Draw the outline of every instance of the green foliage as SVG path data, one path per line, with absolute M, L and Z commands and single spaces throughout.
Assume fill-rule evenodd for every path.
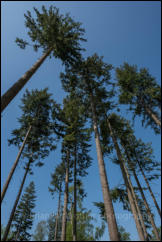
M 36 52 L 39 48 L 43 48 L 43 52 L 52 47 L 52 53 L 54 57 L 59 58 L 67 65 L 75 63 L 81 57 L 80 52 L 85 49 L 81 48 L 80 42 L 87 41 L 83 37 L 85 30 L 80 26 L 83 25 L 79 22 L 75 22 L 68 14 L 63 15 L 59 13 L 59 9 L 51 5 L 48 10 L 43 5 L 41 11 L 34 7 L 34 13 L 36 16 L 34 18 L 29 10 L 25 15 L 24 13 L 25 21 L 25 25 L 28 30 L 28 34 L 33 44 L 33 47 Z M 29 43 L 22 39 L 16 37 L 16 42 L 20 48 L 24 49 Z
M 14 216 L 12 225 L 13 237 L 16 241 L 29 241 L 31 237 L 30 231 L 32 227 L 34 218 L 34 214 L 33 210 L 35 206 L 35 197 L 36 199 L 35 192 L 35 187 L 34 182 L 31 182 L 27 188 L 26 189 L 18 205 L 15 213 Z
M 46 221 L 40 221 L 37 225 L 36 229 L 35 230 L 35 234 L 33 236 L 33 240 L 36 241 L 44 241 L 46 237 L 47 230 L 46 225 Z
M 152 233 L 150 235 L 150 241 L 157 241 L 157 239 L 153 230 L 152 229 Z M 159 233 L 160 239 L 161 237 L 161 226 L 157 228 L 157 229 Z
M 118 229 L 120 237 L 120 241 L 131 241 L 130 237 L 130 233 L 126 232 L 124 227 L 122 226 L 118 226 Z
M 133 65 L 132 66 L 127 63 L 124 63 L 122 67 L 116 68 L 117 87 L 118 85 L 119 89 L 119 103 L 124 104 L 128 104 L 129 106 L 129 110 L 133 110 L 134 116 L 134 117 L 138 115 L 142 117 L 142 125 L 145 124 L 145 127 L 150 126 L 154 129 L 156 133 L 160 132 L 159 128 L 155 122 L 149 114 L 148 115 L 147 108 L 148 108 L 155 114 L 158 119 L 160 119 L 160 115 L 157 109 L 159 106 L 161 109 L 161 88 L 157 83 L 155 79 L 150 75 L 148 70 L 145 68 L 141 68 L 138 72 L 137 66 Z
M 14 235 L 12 231 L 10 230 L 8 235 L 6 241 L 12 241 L 14 237 Z M 1 242 L 4 235 L 4 233 L 6 229 L 6 227 L 1 224 Z
M 48 88 L 38 91 L 37 89 L 30 92 L 27 89 L 22 99 L 22 104 L 20 107 L 22 111 L 22 114 L 18 121 L 20 125 L 20 128 L 13 130 L 12 133 L 13 138 L 8 140 L 10 146 L 12 144 L 19 147 L 23 141 L 27 131 L 30 125 L 32 126 L 31 131 L 29 135 L 23 151 L 21 156 L 24 158 L 26 157 L 32 159 L 32 163 L 37 160 L 36 166 L 40 166 L 44 164 L 40 160 L 48 156 L 49 152 L 55 149 L 57 147 L 52 143 L 55 141 L 53 128 L 52 123 L 53 118 L 52 117 L 52 107 L 53 101 L 50 97 L 52 95 L 48 93 Z

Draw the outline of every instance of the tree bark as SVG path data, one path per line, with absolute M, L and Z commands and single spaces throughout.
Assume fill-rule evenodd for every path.
M 39 60 L 25 73 L 16 83 L 12 85 L 12 87 L 8 89 L 6 93 L 2 95 L 1 100 L 1 112 L 5 109 L 12 100 L 19 92 L 24 86 L 37 70 L 48 56 L 49 56 L 53 48 L 50 48 Z
M 124 162 L 123 164 L 128 180 L 132 193 L 133 198 L 137 209 L 137 211 L 141 224 L 144 234 L 145 240 L 148 241 L 149 239 L 149 238 L 145 224 L 143 218 L 141 211 L 139 207 L 137 198 L 132 184 L 128 170 Z
M 122 145 L 125 151 L 128 161 L 129 164 L 133 173 L 135 179 L 137 184 L 143 200 L 145 206 L 148 214 L 149 215 L 151 224 L 155 234 L 156 239 L 159 241 L 160 241 L 159 233 L 158 232 L 154 219 L 149 206 L 147 202 L 147 200 L 145 196 L 142 188 L 136 173 L 134 168 L 132 167 L 130 158 L 128 153 L 123 143 Z
M 161 121 L 159 119 L 152 111 L 147 105 L 144 105 L 144 107 L 146 111 L 149 115 L 154 121 L 158 126 L 160 126 L 161 129 Z
M 76 173 L 76 158 L 77 160 L 76 154 L 77 150 L 76 152 L 76 146 L 75 148 L 75 152 L 74 156 L 75 154 L 74 163 L 74 207 L 73 222 L 73 241 L 77 241 L 77 217 L 76 219 L 77 213 L 77 198 L 76 191 L 77 193 L 76 182 L 76 178 L 77 174 Z
M 97 154 L 99 169 L 100 176 L 102 189 L 106 216 L 110 238 L 111 241 L 120 241 L 120 239 L 117 226 L 114 210 L 110 194 L 109 186 L 106 173 L 104 161 L 102 152 L 101 147 L 99 134 L 97 122 L 96 112 L 92 93 L 90 95 L 91 101 L 92 115 L 95 138 Z
M 21 147 L 17 156 L 15 163 L 13 165 L 9 174 L 6 182 L 4 186 L 3 185 L 3 189 L 1 195 L 1 204 L 8 188 L 10 182 L 12 178 L 14 172 L 18 164 L 20 157 L 25 145 L 27 139 L 30 133 L 32 126 L 30 126 L 27 132 Z
M 137 161 L 137 162 L 139 166 L 141 172 L 147 185 L 149 191 L 151 195 L 155 205 L 160 216 L 161 219 L 161 211 L 159 206 L 153 193 L 148 181 L 143 170 L 141 165 L 140 164 L 138 160 Z
M 69 161 L 70 155 L 68 150 L 67 155 L 67 160 L 66 169 L 65 184 L 64 200 L 63 216 L 62 219 L 62 226 L 61 241 L 66 241 L 66 229 L 67 217 L 67 213 L 68 197 L 68 192 L 69 188 L 68 190 L 69 184 Z
M 132 213 L 134 217 L 135 222 L 138 233 L 141 240 L 141 241 L 145 241 L 145 238 L 143 229 L 141 223 L 138 218 L 138 214 L 137 211 L 138 207 L 137 207 L 133 198 L 132 190 L 130 186 L 130 181 L 129 183 L 128 178 L 124 167 L 124 163 L 122 157 L 117 141 L 115 137 L 110 123 L 108 119 L 107 120 L 108 125 L 110 132 L 110 134 L 112 138 L 116 151 L 118 158 L 118 159 L 120 162 L 120 166 L 122 173 L 125 185 L 127 190 L 128 198 L 130 205 Z
M 143 190 L 136 174 L 135 170 L 133 169 L 132 168 L 133 174 L 134 176 L 136 181 L 141 194 L 142 198 L 148 214 L 149 215 L 151 224 L 153 228 L 154 234 L 155 232 L 155 236 L 158 242 L 159 241 L 160 241 L 159 233 L 158 232 L 154 219 L 148 204 L 144 194 Z
M 31 161 L 29 159 L 28 165 L 27 163 L 26 171 L 25 171 L 23 179 L 16 199 L 10 215 L 8 223 L 5 230 L 4 235 L 2 239 L 2 241 L 6 241 L 7 239 L 7 237 L 9 233 L 12 221 L 13 220 L 17 205 L 19 201 L 22 191 L 26 178 L 26 177 L 28 173 Z
M 61 199 L 61 186 L 60 188 L 59 195 L 58 204 L 58 208 L 56 221 L 55 230 L 54 241 L 57 241 L 57 236 L 58 226 L 58 222 L 60 213 Z

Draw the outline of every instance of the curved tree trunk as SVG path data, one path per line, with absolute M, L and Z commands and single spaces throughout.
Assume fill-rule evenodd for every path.
M 23 179 L 16 199 L 10 215 L 8 223 L 5 230 L 4 235 L 2 239 L 2 241 L 6 241 L 7 239 L 8 233 L 9 233 L 12 221 L 13 220 L 17 205 L 19 201 L 22 191 L 26 178 L 26 177 L 28 173 L 31 161 L 29 160 L 28 164 L 27 165 L 26 171 L 25 171 Z
M 70 155 L 68 150 L 67 159 L 66 169 L 65 184 L 64 200 L 63 216 L 62 219 L 62 226 L 61 241 L 66 241 L 66 229 L 67 217 L 67 213 L 68 197 L 68 192 L 69 188 L 68 190 L 69 184 L 69 160 L 70 156 L 69 158 Z
M 145 237 L 143 229 L 141 223 L 141 221 L 139 221 L 138 216 L 137 209 L 139 212 L 138 205 L 137 203 L 136 205 L 133 197 L 132 190 L 130 185 L 130 181 L 129 183 L 128 178 L 124 167 L 124 163 L 122 157 L 117 141 L 115 137 L 110 123 L 108 119 L 107 120 L 108 125 L 110 132 L 110 134 L 112 138 L 116 151 L 118 158 L 118 159 L 120 162 L 120 166 L 122 173 L 124 181 L 127 191 L 129 201 L 132 213 L 133 213 L 134 218 L 137 230 L 141 241 L 145 241 Z
M 104 161 L 102 152 L 101 147 L 99 133 L 97 124 L 97 120 L 95 107 L 92 94 L 90 94 L 91 100 L 92 115 L 93 121 L 93 127 L 94 129 L 96 146 L 97 154 L 99 169 L 100 176 L 102 189 L 106 216 L 110 238 L 111 241 L 120 241 L 120 239 L 117 226 L 114 210 L 112 202 L 110 195 L 110 191 L 106 173 Z
M 57 237 L 58 227 L 58 222 L 60 213 L 61 201 L 61 187 L 59 193 L 58 207 L 57 215 L 55 229 L 54 241 L 57 241 Z
M 1 195 L 1 204 L 8 188 L 10 182 L 12 178 L 14 172 L 18 164 L 20 157 L 25 145 L 27 139 L 30 133 L 32 126 L 30 126 L 27 132 L 21 147 L 17 156 L 15 163 L 13 165 L 9 174 L 6 182 L 4 186 L 3 185 L 3 189 Z
M 75 148 L 75 152 L 74 156 L 75 154 L 74 163 L 74 206 L 73 221 L 73 241 L 77 241 L 77 217 L 76 219 L 77 213 L 77 198 L 76 191 L 77 193 L 76 180 L 76 175 L 77 177 L 76 170 L 76 158 L 77 160 L 76 153 L 76 146 Z
M 33 75 L 41 65 L 44 61 L 49 55 L 51 52 L 53 48 L 50 48 L 31 68 L 14 84 L 13 84 L 11 88 L 10 87 L 6 93 L 2 95 L 1 100 L 1 112 L 3 111 L 12 100 L 19 92 L 24 86 L 27 82 Z
M 137 161 L 137 162 L 139 166 L 141 172 L 147 185 L 149 191 L 151 195 L 155 205 L 160 216 L 161 219 L 161 211 L 159 206 L 153 193 L 148 181 L 144 173 L 143 169 L 138 160 Z

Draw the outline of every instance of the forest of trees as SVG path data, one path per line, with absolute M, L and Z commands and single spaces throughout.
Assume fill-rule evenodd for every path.
M 108 229 L 110 241 L 131 241 L 131 235 L 123 225 L 118 223 L 115 214 L 114 204 L 119 201 L 125 210 L 132 214 L 140 241 L 161 241 L 161 228 L 156 223 L 151 204 L 153 203 L 161 219 L 161 210 L 151 183 L 160 177 L 160 162 L 155 159 L 154 153 L 151 143 L 147 143 L 136 137 L 133 119 L 138 118 L 141 122 L 141 126 L 144 130 L 148 126 L 154 131 L 155 135 L 160 135 L 161 127 L 161 88 L 154 77 L 150 74 L 147 68 L 139 68 L 126 62 L 115 69 L 110 63 L 104 62 L 104 58 L 97 53 L 84 59 L 83 54 L 86 50 L 82 46 L 82 42 L 88 41 L 84 38 L 85 31 L 80 22 L 76 22 L 69 14 L 61 15 L 58 8 L 51 6 L 48 10 L 43 5 L 41 11 L 34 7 L 35 16 L 34 18 L 29 10 L 25 15 L 25 23 L 31 43 L 21 38 L 16 38 L 16 42 L 20 48 L 24 49 L 28 46 L 33 46 L 34 51 L 42 50 L 42 56 L 1 98 L 1 112 L 5 109 L 21 90 L 24 91 L 20 106 L 21 114 L 18 119 L 19 128 L 13 130 L 7 144 L 17 147 L 19 151 L 2 189 L 1 198 L 1 204 L 6 194 L 21 159 L 23 163 L 24 174 L 21 179 L 12 209 L 6 225 L 1 225 L 1 241 L 100 241 L 107 226 Z M 37 190 L 33 181 L 24 189 L 27 176 L 34 175 L 33 167 L 43 168 L 44 160 L 51 152 L 56 150 L 58 141 L 61 145 L 61 162 L 50 171 L 50 183 L 47 189 L 52 198 L 58 198 L 57 210 L 52 213 L 48 219 L 39 221 L 34 231 L 32 230 L 34 221 L 35 209 L 37 205 Z M 46 86 L 42 89 L 24 90 L 23 88 L 33 75 L 48 57 L 60 59 L 65 69 L 60 74 L 60 81 L 66 96 L 61 104 L 53 99 L 50 91 Z M 92 211 L 83 206 L 83 202 L 86 198 L 86 186 L 83 182 L 83 178 L 87 176 L 94 161 L 90 155 L 93 136 L 95 141 L 98 165 L 98 170 L 100 177 L 103 201 L 91 204 L 96 207 L 100 216 L 100 225 L 95 226 Z M 121 169 L 122 183 L 111 188 L 109 184 L 110 178 L 107 174 L 105 163 L 112 154 L 116 154 L 111 161 Z M 131 121 L 120 115 L 120 108 L 122 104 L 132 116 Z M 112 77 L 112 70 L 115 70 L 115 81 Z

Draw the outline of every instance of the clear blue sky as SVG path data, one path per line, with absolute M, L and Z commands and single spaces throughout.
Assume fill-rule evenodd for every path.
M 161 63 L 161 3 L 157 1 L 122 2 L 114 1 L 98 1 L 94 2 L 74 1 L 59 2 L 55 1 L 2 1 L 2 52 L 1 56 L 2 60 L 2 94 L 21 76 L 28 70 L 37 59 L 41 56 L 41 52 L 35 53 L 32 49 L 22 50 L 14 43 L 16 37 L 28 38 L 24 23 L 24 13 L 28 10 L 32 11 L 33 6 L 40 8 L 43 3 L 47 7 L 52 4 L 59 8 L 61 13 L 70 12 L 71 16 L 76 20 L 82 22 L 86 32 L 87 43 L 83 44 L 86 49 L 85 56 L 91 55 L 95 52 L 104 56 L 104 61 L 110 63 L 115 67 L 120 65 L 125 61 L 131 64 L 136 64 L 140 67 L 145 67 L 149 68 L 151 74 L 157 78 L 158 83 L 160 83 Z M 54 98 L 57 102 L 61 103 L 65 93 L 63 92 L 59 78 L 59 74 L 63 69 L 61 61 L 54 59 L 47 59 L 36 73 L 16 97 L 3 112 L 1 125 L 2 173 L 1 180 L 3 185 L 15 160 L 18 150 L 14 146 L 8 147 L 7 141 L 10 137 L 12 130 L 18 127 L 18 123 L 17 119 L 22 114 L 19 107 L 21 98 L 26 88 L 30 89 L 48 87 Z M 50 174 L 61 160 L 59 146 L 57 151 L 51 153 L 45 160 L 45 165 L 41 168 L 34 169 L 34 175 L 27 178 L 25 188 L 32 179 L 36 185 L 37 196 L 36 213 L 42 216 L 56 211 L 57 201 L 57 197 L 53 200 L 48 192 L 48 188 L 50 181 Z M 84 203 L 85 207 L 92 210 L 94 216 L 100 221 L 97 209 L 91 203 L 95 201 L 103 201 L 100 182 L 94 139 L 92 145 L 91 155 L 93 159 L 93 164 L 89 171 L 89 175 L 84 180 L 84 185 L 88 195 Z M 21 161 L 16 171 L 3 203 L 2 208 L 2 224 L 6 224 L 11 210 L 24 172 L 22 168 L 23 161 Z M 160 136 L 156 136 L 149 128 L 145 129 L 141 127 L 141 122 L 137 119 L 135 123 L 135 132 L 138 138 L 142 138 L 146 143 L 151 141 L 154 150 L 156 159 L 160 162 Z M 133 219 L 126 219 L 126 212 L 122 210 L 121 204 L 114 204 L 116 214 L 125 214 L 125 218 L 119 218 L 119 224 L 124 226 L 131 235 L 131 240 L 138 240 L 138 237 Z M 120 171 L 118 167 L 111 163 L 108 157 L 105 160 L 110 187 L 112 188 L 122 182 Z M 153 191 L 157 194 L 158 203 L 160 204 L 160 179 L 152 184 Z M 147 192 L 146 195 L 155 215 L 155 221 L 159 227 L 160 221 L 150 196 Z M 122 109 L 122 115 L 126 118 L 131 119 L 131 114 Z M 102 240 L 109 240 L 107 228 Z M 34 227 L 37 223 L 40 218 L 35 220 Z M 143 180 L 141 179 L 143 185 Z

